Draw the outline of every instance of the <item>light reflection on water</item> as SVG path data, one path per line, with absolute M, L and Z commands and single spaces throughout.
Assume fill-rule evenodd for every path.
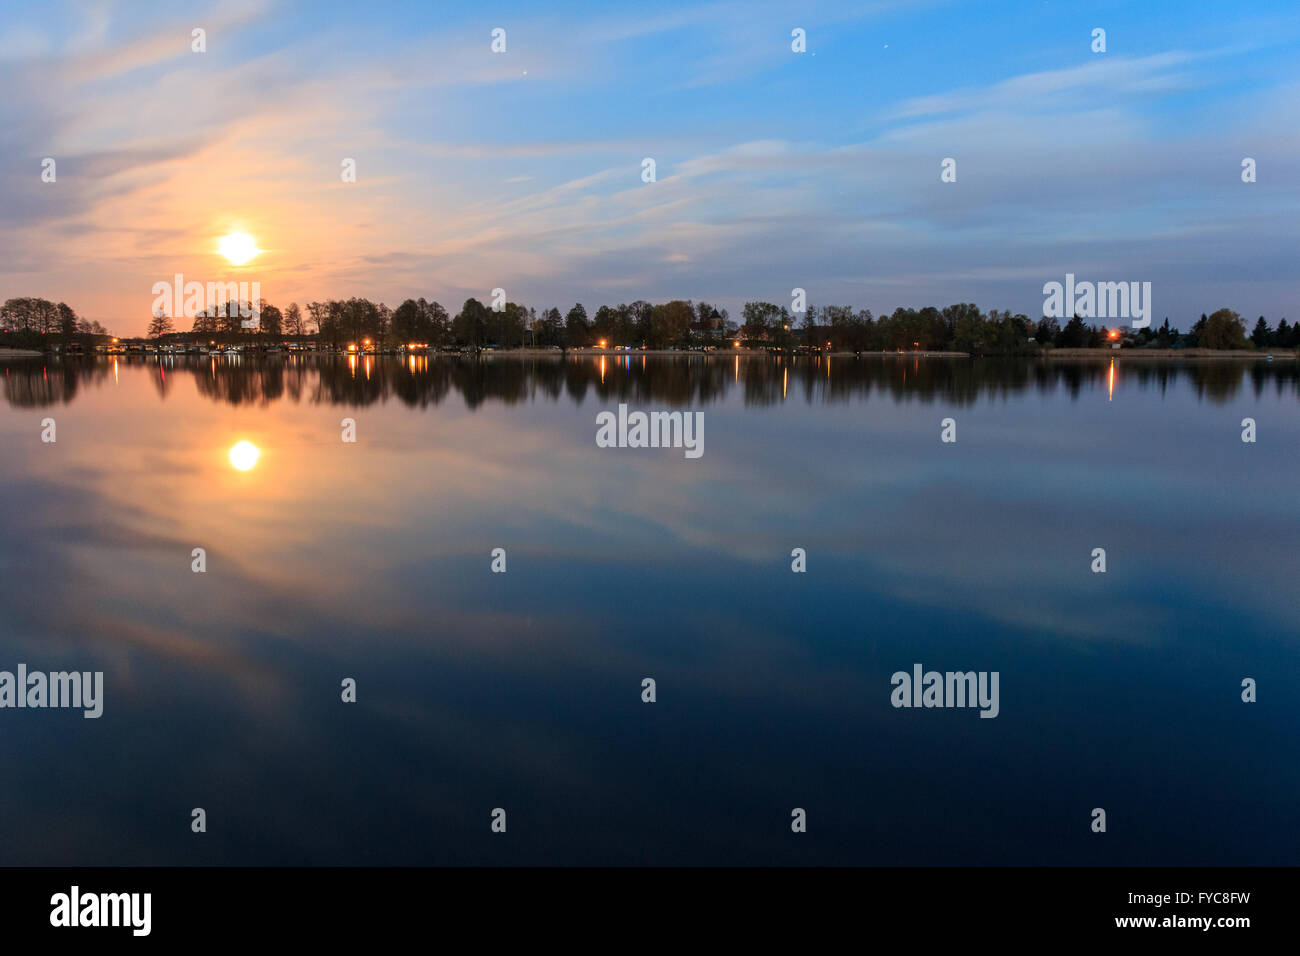
M 65 712 L 1 711 L 0 755 L 12 781 L 0 819 L 0 856 L 8 863 L 367 862 L 1300 863 L 1290 818 L 1300 785 L 1292 754 L 1297 721 L 1297 377 L 1294 363 L 976 362 L 905 358 L 621 357 L 551 360 L 236 358 L 4 363 L 0 525 L 0 667 L 104 669 L 105 716 L 93 722 Z M 918 661 L 929 668 L 1001 671 L 1001 715 L 891 709 L 889 675 Z M 595 447 L 595 415 L 618 405 L 703 411 L 705 454 Z M 245 440 L 262 452 L 250 471 L 231 468 L 230 449 Z M 1091 807 L 1106 806 L 1112 825 L 1103 845 L 1087 829 Z M 490 840 L 489 811 L 509 809 L 510 841 Z M 207 808 L 211 833 L 190 840 L 189 810 Z M 791 839 L 792 807 L 809 809 L 809 833 Z M 1240 680 L 1260 680 L 1260 704 L 1240 703 Z M 939 421 L 957 419 L 959 442 L 940 444 Z M 58 443 L 40 443 L 40 419 L 58 420 Z M 808 574 L 790 574 L 792 548 L 807 549 Z M 657 678 L 659 702 L 640 702 L 642 677 Z M 1090 553 L 1107 548 L 1108 574 L 1089 573 Z M 339 702 L 342 678 L 358 680 L 358 703 Z M 488 571 L 494 547 L 509 552 L 506 575 Z M 1258 420 L 1259 442 L 1240 442 L 1242 418 Z M 206 573 L 191 572 L 192 548 L 206 548 Z M 356 444 L 341 441 L 342 418 L 356 419 Z

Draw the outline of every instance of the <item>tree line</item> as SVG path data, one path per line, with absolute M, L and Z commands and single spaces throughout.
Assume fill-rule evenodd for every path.
M 794 315 L 786 307 L 763 301 L 745 302 L 739 322 L 706 301 L 678 300 L 657 304 L 642 300 L 597 308 L 592 315 L 578 302 L 565 313 L 555 306 L 541 311 L 509 301 L 495 309 L 475 298 L 467 299 L 454 316 L 438 302 L 423 298 L 406 300 L 396 309 L 361 298 L 309 302 L 303 310 L 294 302 L 283 312 L 264 301 L 256 337 L 311 337 L 336 348 L 368 342 L 377 347 L 413 342 L 434 347 L 486 348 L 628 346 L 661 349 L 704 345 L 783 348 L 811 347 L 856 352 L 910 350 L 958 351 L 978 355 L 1030 354 L 1049 346 L 1057 348 L 1100 348 L 1117 340 L 1135 347 L 1229 349 L 1300 347 L 1300 322 L 1291 327 L 1284 317 L 1275 329 L 1261 315 L 1250 337 L 1241 316 L 1227 308 L 1200 317 L 1186 333 L 1172 327 L 1166 316 L 1163 325 L 1134 331 L 1126 326 L 1096 327 L 1077 316 L 1062 324 L 1047 316 L 1034 322 L 1027 315 L 995 310 L 985 313 L 973 302 L 942 307 L 900 308 L 878 317 L 869 309 L 813 305 Z M 197 334 L 242 333 L 233 306 L 230 318 L 199 317 L 192 331 Z
M 974 302 L 918 309 L 902 308 L 875 317 L 870 309 L 810 304 L 804 312 L 792 313 L 787 307 L 764 301 L 746 301 L 738 321 L 706 301 L 677 300 L 656 304 L 642 300 L 597 308 L 592 315 L 578 302 L 565 313 L 555 306 L 541 311 L 508 301 L 494 308 L 475 298 L 467 299 L 454 315 L 436 301 L 406 299 L 394 310 L 383 303 L 355 297 L 291 304 L 283 310 L 264 299 L 257 304 L 232 302 L 199 313 L 188 332 L 177 330 L 170 316 L 154 315 L 147 332 L 150 339 L 245 341 L 315 340 L 335 348 L 370 345 L 379 348 L 413 342 L 436 348 L 576 348 L 602 345 L 655 348 L 683 348 L 704 345 L 791 349 L 803 347 L 855 352 L 911 350 L 957 351 L 977 355 L 1031 354 L 1045 348 L 1099 348 L 1116 341 L 1135 347 L 1233 349 L 1300 347 L 1300 323 L 1290 326 L 1284 317 L 1275 328 L 1261 315 L 1249 336 L 1241 316 L 1227 308 L 1200 317 L 1185 333 L 1171 326 L 1167 316 L 1161 326 L 1138 330 L 1095 326 L 1076 316 L 1066 322 L 995 310 L 984 313 Z M 14 298 L 0 307 L 0 327 L 14 334 L 5 341 L 38 347 L 51 336 L 103 336 L 109 333 L 100 323 L 81 320 L 68 305 L 35 298 Z M 255 328 L 244 328 L 245 318 L 254 310 L 259 317 Z
M 29 348 L 42 348 L 52 335 L 66 342 L 77 340 L 93 340 L 110 336 L 109 331 L 99 322 L 80 318 L 70 306 L 62 302 L 55 303 L 42 298 L 30 297 L 18 297 L 6 300 L 0 308 L 0 329 L 4 334 L 0 339 L 0 347 Z

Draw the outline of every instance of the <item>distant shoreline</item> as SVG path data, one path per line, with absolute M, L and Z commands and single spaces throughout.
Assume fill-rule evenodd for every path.
M 589 355 L 619 357 L 630 356 L 652 356 L 675 357 L 684 356 L 717 357 L 788 355 L 792 357 L 808 357 L 807 353 L 771 353 L 763 349 L 719 349 L 712 351 L 657 349 L 632 349 L 622 350 L 593 348 L 569 349 L 568 356 L 582 356 Z M 905 352 L 862 352 L 862 356 L 877 356 L 901 358 L 921 357 L 968 358 L 969 353 L 952 351 L 909 351 Z M 559 356 L 566 353 L 556 350 L 523 348 L 519 349 L 486 351 L 481 354 L 487 356 L 499 355 L 536 357 L 545 356 Z M 820 352 L 816 355 L 835 357 L 854 357 L 855 353 L 851 351 L 838 351 L 829 353 Z
M 1247 359 L 1266 360 L 1270 355 L 1275 360 L 1295 361 L 1297 357 L 1297 351 L 1288 349 L 1270 350 L 1266 349 L 1252 350 L 1221 350 L 1189 348 L 1185 349 L 1118 349 L 1061 348 L 1041 352 L 1042 357 L 1079 358 L 1116 356 L 1124 358 L 1149 359 L 1191 358 L 1200 359 Z
M 1300 354 L 1295 350 L 1248 350 L 1104 348 L 1054 348 L 1031 353 L 994 354 L 974 356 L 966 352 L 930 350 L 888 351 L 840 351 L 814 353 L 816 357 L 903 359 L 969 359 L 973 358 L 1047 360 L 1114 359 L 1149 361 L 1184 360 L 1213 360 L 1296 361 Z M 711 351 L 636 348 L 624 350 L 593 348 L 571 349 L 566 352 L 550 349 L 519 348 L 482 350 L 476 357 L 483 359 L 508 358 L 612 357 L 618 359 L 636 356 L 722 358 L 784 357 L 809 358 L 808 353 L 773 352 L 763 349 L 719 349 Z M 39 358 L 50 353 L 27 349 L 0 348 L 0 359 Z M 373 357 L 377 354 L 402 359 L 409 353 L 388 353 L 303 352 L 298 354 L 335 357 Z M 408 354 L 466 358 L 469 353 L 432 351 Z M 156 357 L 158 353 L 128 352 L 129 357 Z M 256 350 L 248 350 L 247 355 L 267 355 Z
M 1274 360 L 1293 361 L 1298 358 L 1295 350 L 1142 349 L 1138 348 L 1114 349 L 1104 348 L 1058 348 L 1023 354 L 994 354 L 980 357 L 990 358 L 1037 359 L 1064 358 L 1069 359 L 1092 358 L 1100 359 L 1117 357 L 1144 359 L 1246 359 L 1265 360 L 1271 355 Z M 622 350 L 588 348 L 568 351 L 569 356 L 595 355 L 617 357 L 641 355 L 674 357 L 683 355 L 709 357 L 762 356 L 773 354 L 761 349 L 720 349 L 710 352 L 658 349 L 638 349 Z M 901 359 L 920 358 L 972 358 L 971 353 L 955 351 L 864 351 L 860 353 L 841 350 L 828 353 L 820 351 L 819 356 L 840 358 L 873 357 Z M 485 351 L 481 355 L 488 357 L 499 355 L 532 357 L 559 356 L 564 353 L 552 350 L 523 348 L 510 350 Z M 807 354 L 789 353 L 791 357 L 806 358 Z

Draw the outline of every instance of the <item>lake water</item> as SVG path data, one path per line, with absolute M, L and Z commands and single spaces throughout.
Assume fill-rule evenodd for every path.
M 0 861 L 6 864 L 371 863 L 1300 864 L 1298 572 L 1300 383 L 1294 363 L 992 362 L 871 356 L 828 360 L 635 356 L 539 360 L 243 358 L 56 361 L 1 359 L 0 669 L 104 671 L 103 717 L 56 709 L 0 709 Z M 702 412 L 704 451 L 597 447 L 596 415 L 618 407 Z M 925 670 L 999 672 L 999 710 L 892 707 L 891 674 Z M 228 450 L 242 440 L 261 450 L 251 470 L 232 468 Z M 191 809 L 206 810 L 207 833 L 191 833 Z M 792 809 L 806 809 L 807 833 L 791 833 Z M 1106 809 L 1107 833 L 1091 832 L 1092 808 Z M 1093 548 L 1106 549 L 1107 573 L 1091 572 Z M 1242 679 L 1257 680 L 1258 702 L 1242 702 Z M 492 573 L 492 549 L 506 549 L 507 573 Z M 496 807 L 507 810 L 507 833 L 490 832 Z M 940 442 L 943 418 L 955 419 L 957 442 Z M 806 549 L 806 573 L 792 573 L 792 549 Z M 357 702 L 341 702 L 343 678 L 356 680 Z M 1256 420 L 1258 441 L 1240 440 L 1245 417 Z M 644 677 L 656 680 L 656 702 L 641 701 Z M 356 443 L 341 441 L 343 418 L 355 420 Z M 55 419 L 56 442 L 41 441 L 44 418 Z M 192 572 L 192 549 L 202 547 L 207 571 Z

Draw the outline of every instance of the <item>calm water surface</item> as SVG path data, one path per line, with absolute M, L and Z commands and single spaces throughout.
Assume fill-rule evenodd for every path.
M 431 359 L 0 360 L 0 668 L 104 670 L 105 714 L 95 721 L 68 710 L 0 710 L 0 861 L 7 864 L 386 863 L 1300 864 L 1298 592 L 1300 385 L 1294 363 L 982 362 L 870 357 L 826 360 L 635 358 Z M 618 406 L 704 412 L 704 457 L 688 461 L 679 450 L 597 448 L 595 415 Z M 981 720 L 976 710 L 891 708 L 891 674 L 920 662 L 926 669 L 1000 672 L 1000 716 Z M 262 451 L 251 471 L 232 469 L 227 451 L 243 439 Z M 808 833 L 790 833 L 791 808 L 808 810 Z M 1090 833 L 1091 808 L 1107 809 L 1108 833 Z M 489 832 L 492 808 L 508 810 L 508 833 Z M 1241 703 L 1242 678 L 1258 680 L 1258 704 Z M 1108 573 L 1090 573 L 1092 548 L 1107 549 Z M 193 807 L 207 810 L 208 833 L 189 832 Z M 944 417 L 957 419 L 958 443 L 939 442 Z M 342 678 L 356 678 L 358 703 L 340 702 Z M 807 574 L 790 573 L 794 547 L 807 549 Z M 507 549 L 508 573 L 488 570 L 496 547 Z M 207 549 L 207 573 L 191 572 L 192 548 Z M 1257 420 L 1258 442 L 1240 441 L 1242 418 Z M 341 419 L 356 419 L 357 443 L 340 441 Z M 640 701 L 645 676 L 657 680 L 658 702 Z M 45 417 L 57 421 L 57 443 L 40 442 Z

